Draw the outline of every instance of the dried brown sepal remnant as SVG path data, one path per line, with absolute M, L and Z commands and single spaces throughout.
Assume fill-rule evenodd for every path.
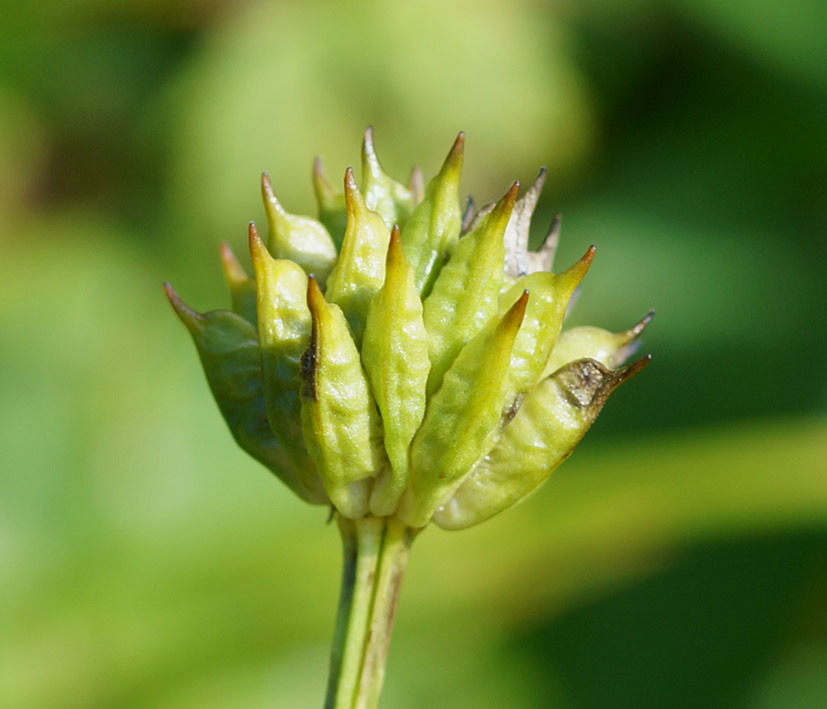
M 540 271 L 551 271 L 553 267 L 553 263 L 559 240 L 561 224 L 561 217 L 558 213 L 554 217 L 541 246 L 535 251 L 529 251 L 527 255 L 527 269 L 528 273 Z
M 507 276 L 517 277 L 528 272 L 528 244 L 531 219 L 538 202 L 546 177 L 546 168 L 541 168 L 534 182 L 522 197 L 516 201 L 504 236 L 504 240 L 506 249 L 505 272 Z
M 588 358 L 573 362 L 563 367 L 553 375 L 567 395 L 571 403 L 583 409 L 600 409 L 613 391 L 624 382 L 642 370 L 652 359 L 651 354 L 646 356 L 627 366 L 616 370 L 608 369 L 599 362 Z
M 461 235 L 465 235 L 470 230 L 475 214 L 475 204 L 472 196 L 470 194 L 466 200 L 465 205 L 462 210 L 461 223 Z

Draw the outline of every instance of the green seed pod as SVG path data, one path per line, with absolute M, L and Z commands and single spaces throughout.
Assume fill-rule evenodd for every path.
M 261 378 L 259 346 L 254 326 L 235 313 L 219 310 L 200 314 L 184 304 L 169 284 L 165 284 L 164 288 L 172 306 L 192 335 L 214 398 L 234 438 L 240 447 L 268 468 L 302 499 L 314 504 L 328 504 L 327 496 L 319 484 L 308 484 L 291 458 L 274 436 L 268 422 Z
M 385 282 L 381 290 L 374 295 L 368 313 L 362 348 L 362 360 L 382 418 L 385 448 L 390 464 L 377 478 L 370 501 L 371 513 L 378 515 L 392 514 L 407 483 L 409 462 L 408 452 L 411 441 L 422 421 L 426 403 L 425 389 L 429 368 L 427 333 L 423 322 L 422 307 L 414 279 L 414 272 L 403 251 L 398 228 L 393 229 L 387 254 Z
M 412 443 L 409 487 L 402 499 L 397 515 L 412 527 L 424 526 L 436 510 L 457 488 L 479 457 L 488 450 L 501 416 L 512 348 L 526 310 L 529 294 L 525 293 L 500 320 L 493 322 L 464 348 L 446 374 L 442 387 L 429 401 L 424 420 Z
M 220 249 L 233 312 L 194 313 L 170 292 L 174 307 L 192 332 L 219 408 L 241 446 L 279 475 L 305 500 L 332 505 L 339 517 L 359 526 L 365 518 L 388 517 L 394 525 L 420 528 L 435 516 L 448 529 L 468 526 L 507 507 L 541 482 L 580 439 L 612 388 L 634 369 L 618 370 L 651 315 L 623 334 L 585 327 L 559 332 L 573 293 L 589 267 L 595 248 L 559 275 L 551 272 L 561 221 L 555 217 L 543 245 L 536 252 L 528 251 L 530 224 L 545 178 L 545 169 L 520 199 L 518 182 L 497 202 L 475 211 L 471 198 L 461 213 L 458 193 L 466 138 L 460 132 L 437 175 L 426 184 L 416 168 L 407 187 L 387 176 L 378 161 L 369 128 L 362 143 L 363 190 L 358 189 L 351 169 L 346 170 L 344 194 L 333 188 L 317 160 L 312 174 L 321 221 L 284 212 L 265 173 L 261 182 L 271 234 L 266 246 L 250 226 L 250 245 L 256 280 L 249 277 L 226 244 Z
M 636 348 L 637 339 L 654 317 L 654 310 L 650 312 L 631 328 L 623 332 L 616 333 L 590 326 L 581 326 L 562 332 L 544 369 L 543 378 L 553 373 L 568 362 L 585 358 L 593 359 L 610 368 L 616 368 L 629 358 Z
M 308 278 L 303 270 L 292 261 L 272 258 L 258 235 L 255 225 L 251 223 L 249 227 L 249 244 L 256 275 L 258 298 L 259 335 L 261 358 L 260 362 L 267 414 L 273 434 L 301 472 L 306 484 L 320 486 L 315 467 L 304 445 L 302 431 L 300 389 L 301 358 L 309 343 L 311 331 L 311 317 L 306 300 Z
M 275 258 L 292 260 L 308 272 L 314 274 L 323 284 L 336 260 L 337 254 L 334 242 L 322 223 L 309 217 L 290 214 L 286 212 L 275 195 L 267 172 L 262 174 L 261 187 L 269 228 L 268 248 Z
M 405 253 L 414 269 L 416 286 L 423 298 L 427 297 L 442 266 L 453 251 L 459 238 L 461 219 L 459 203 L 459 180 L 462 168 L 464 147 L 464 133 L 460 132 L 439 173 L 428 185 L 423 201 L 418 205 L 402 230 L 402 242 L 405 248 Z
M 385 263 L 390 233 L 381 217 L 369 209 L 355 182 L 352 170 L 348 168 L 345 178 L 345 192 L 348 214 L 348 220 L 339 260 L 328 278 L 326 294 L 327 300 L 340 306 L 344 312 L 350 325 L 357 346 L 361 344 L 368 307 L 373 296 L 382 286 L 385 276 Z
M 220 251 L 223 273 L 231 295 L 232 311 L 241 316 L 253 325 L 257 327 L 257 317 L 256 304 L 257 300 L 256 281 L 248 276 L 243 267 L 237 259 L 228 244 L 223 241 L 220 245 Z
M 345 316 L 337 305 L 327 303 L 314 278 L 308 279 L 307 302 L 312 318 L 312 330 L 309 345 L 302 359 L 302 380 L 301 417 L 304 439 L 311 457 L 315 463 L 326 491 L 336 509 L 347 518 L 357 519 L 367 514 L 371 481 L 387 463 L 382 445 L 381 425 L 361 362 L 359 352 L 351 337 Z
M 318 208 L 318 218 L 330 234 L 337 249 L 341 248 L 347 222 L 347 210 L 344 195 L 335 188 L 327 178 L 320 158 L 316 158 L 314 162 L 313 175 L 313 186 Z
M 415 198 L 411 191 L 404 185 L 391 178 L 385 173 L 380 164 L 374 148 L 372 127 L 368 127 L 364 134 L 362 149 L 362 167 L 363 173 L 362 190 L 367 208 L 379 214 L 385 222 L 386 227 L 390 229 L 396 224 L 403 224 L 411 214 L 415 205 Z
M 427 391 L 429 397 L 439 389 L 446 372 L 462 349 L 485 325 L 497 311 L 499 294 L 503 280 L 504 247 L 503 236 L 520 184 L 516 182 L 479 226 L 459 241 L 449 262 L 441 270 L 431 293 L 424 303 L 423 319 L 429 334 L 429 355 L 431 362 Z
M 571 295 L 590 267 L 595 251 L 592 245 L 581 259 L 570 268 L 559 275 L 545 272 L 538 272 L 521 277 L 500 299 L 500 312 L 512 306 L 525 290 L 530 291 L 531 296 L 523 323 L 514 345 L 509 372 L 505 407 L 507 412 L 517 403 L 519 397 L 538 381 L 551 352 L 555 345 Z
M 497 445 L 472 471 L 452 498 L 437 511 L 433 518 L 440 527 L 453 530 L 466 528 L 486 520 L 524 498 L 541 484 L 562 461 L 566 459 L 594 421 L 609 395 L 622 383 L 641 370 L 651 359 L 646 357 L 631 365 L 612 372 L 595 360 L 584 359 L 571 362 L 543 381 L 527 394 L 518 413 L 504 431 Z

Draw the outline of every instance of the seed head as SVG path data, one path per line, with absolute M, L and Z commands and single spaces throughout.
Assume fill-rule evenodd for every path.
M 236 441 L 308 503 L 330 505 L 341 517 L 392 516 L 417 529 L 432 521 L 449 530 L 475 525 L 521 500 L 546 479 L 571 452 L 593 422 L 610 394 L 649 362 L 649 356 L 623 367 L 653 313 L 625 332 L 613 333 L 589 326 L 560 331 L 573 294 L 585 276 L 596 251 L 592 245 L 577 263 L 559 273 L 551 272 L 561 224 L 556 215 L 539 250 L 528 250 L 531 221 L 545 180 L 545 168 L 521 198 L 516 181 L 499 200 L 476 211 L 470 197 L 462 210 L 458 193 L 466 136 L 460 132 L 437 175 L 426 186 L 416 168 L 407 186 L 386 175 L 376 154 L 372 127 L 363 138 L 361 185 L 349 167 L 340 193 L 328 179 L 318 158 L 314 163 L 313 180 L 319 219 L 288 213 L 279 200 L 267 172 L 260 184 L 269 228 L 266 243 L 251 222 L 248 239 L 255 277 L 250 277 L 225 243 L 220 254 L 231 297 L 231 309 L 199 313 L 186 306 L 168 283 L 164 288 L 173 307 L 192 335 L 214 397 Z

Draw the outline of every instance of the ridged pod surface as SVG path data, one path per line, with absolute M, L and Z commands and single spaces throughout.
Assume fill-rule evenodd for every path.
M 290 214 L 282 207 L 266 172 L 261 181 L 269 234 L 265 243 L 251 223 L 249 241 L 254 277 L 250 276 L 225 243 L 220 250 L 232 308 L 202 313 L 190 309 L 167 284 L 168 298 L 193 337 L 213 395 L 236 441 L 307 502 L 331 506 L 343 521 L 387 517 L 406 528 L 419 529 L 432 521 L 446 529 L 461 529 L 482 522 L 528 496 L 569 455 L 595 419 L 611 392 L 649 363 L 648 357 L 623 367 L 652 313 L 626 332 L 614 333 L 594 327 L 562 328 L 571 297 L 588 271 L 596 250 L 591 246 L 579 261 L 557 274 L 552 269 L 561 224 L 555 216 L 538 251 L 529 250 L 530 223 L 545 179 L 545 169 L 521 198 L 516 181 L 498 201 L 474 211 L 472 199 L 461 209 L 459 185 L 466 139 L 460 132 L 438 173 L 426 185 L 416 169 L 407 185 L 387 176 L 376 154 L 372 128 L 363 139 L 361 184 L 349 167 L 340 193 L 327 178 L 317 158 L 312 171 L 318 218 Z

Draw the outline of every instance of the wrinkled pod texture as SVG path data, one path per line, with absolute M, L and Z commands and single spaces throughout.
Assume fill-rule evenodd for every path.
M 589 326 L 560 331 L 571 299 L 593 260 L 595 249 L 590 247 L 580 260 L 557 274 L 552 269 L 561 221 L 556 216 L 538 250 L 529 250 L 530 222 L 546 175 L 544 169 L 523 196 L 515 182 L 497 202 L 476 210 L 470 197 L 461 209 L 459 186 L 466 137 L 460 132 L 437 175 L 424 187 L 417 171 L 407 186 L 386 175 L 374 150 L 371 128 L 363 141 L 361 184 L 349 167 L 341 191 L 329 181 L 318 158 L 312 171 L 319 218 L 290 214 L 281 204 L 266 172 L 260 181 L 268 228 L 265 240 L 251 222 L 248 237 L 254 275 L 250 276 L 225 243 L 220 248 L 232 308 L 200 313 L 188 307 L 166 283 L 168 298 L 195 341 L 211 391 L 237 443 L 307 502 L 332 507 L 341 519 L 392 518 L 415 530 L 432 522 L 446 529 L 464 529 L 492 517 L 529 495 L 570 455 L 612 392 L 649 362 L 648 356 L 624 367 L 652 313 L 626 332 L 615 333 Z

